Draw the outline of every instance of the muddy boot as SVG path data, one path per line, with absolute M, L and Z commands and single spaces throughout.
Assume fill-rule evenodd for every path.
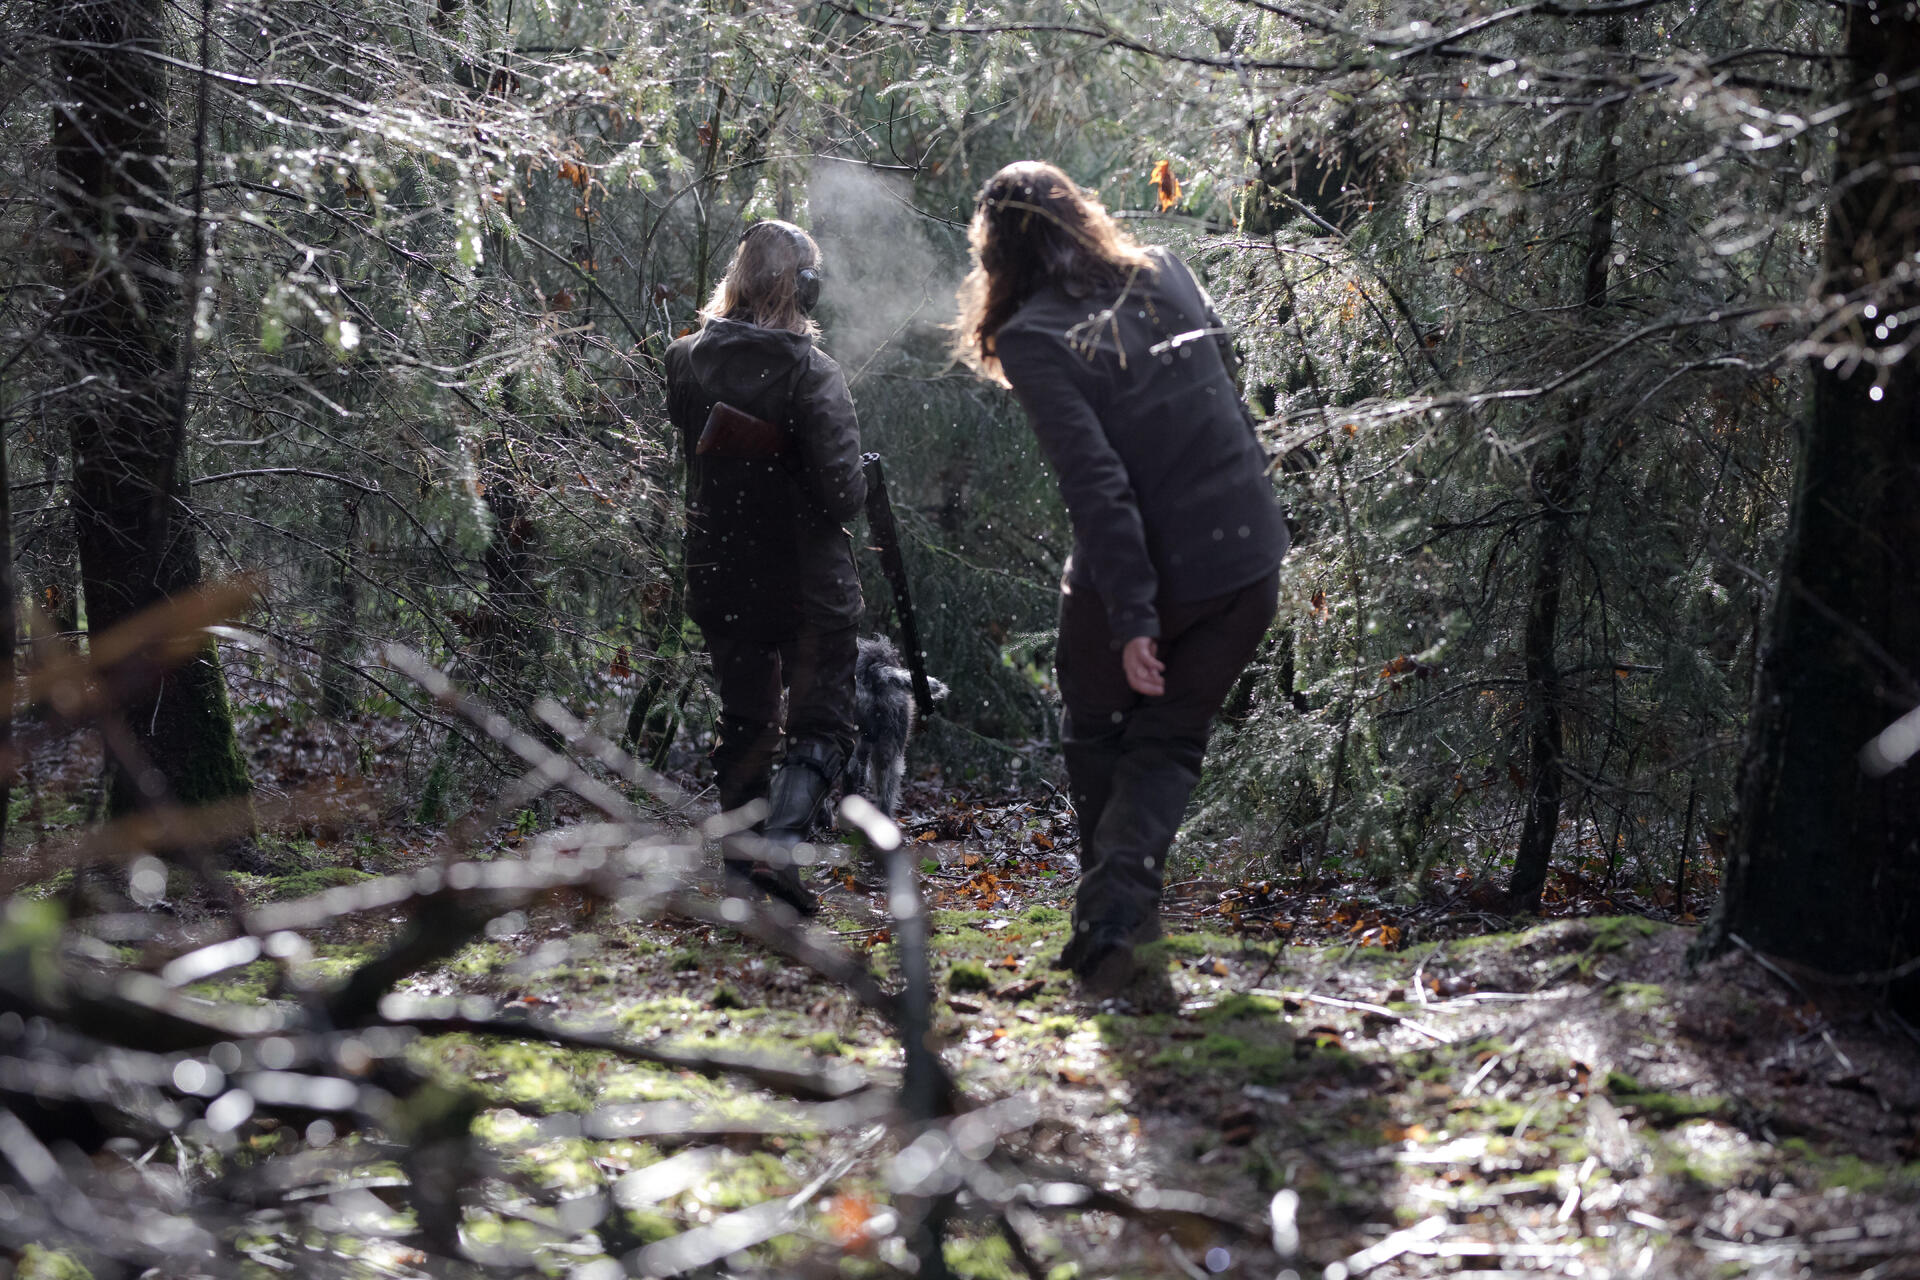
M 1198 776 L 1198 751 L 1157 744 L 1130 749 L 1114 768 L 1111 793 L 1094 836 L 1101 860 L 1084 871 L 1076 897 L 1074 921 L 1076 947 L 1067 965 L 1090 991 L 1123 986 L 1133 978 L 1133 948 L 1159 936 L 1159 904 L 1166 858 Z
M 784 760 L 773 776 L 764 833 L 769 861 L 752 869 L 753 885 L 787 903 L 803 916 L 816 915 L 819 909 L 818 899 L 801 880 L 800 864 L 813 861 L 811 848 L 804 843 L 824 797 L 844 767 L 845 751 L 838 744 L 822 739 L 803 739 L 789 742 Z
M 714 769 L 721 812 L 731 812 L 768 796 L 776 750 L 783 735 L 779 726 L 724 714 L 720 720 L 718 740 L 709 757 Z M 741 897 L 750 892 L 749 883 L 754 864 L 749 860 L 727 859 L 724 864 L 728 892 Z
M 1119 739 L 1077 739 L 1070 735 L 1061 743 L 1069 778 L 1069 794 L 1074 810 L 1079 841 L 1078 859 L 1081 878 L 1096 873 L 1103 856 L 1097 837 L 1099 822 L 1112 796 L 1114 771 L 1121 757 Z M 1088 940 L 1076 919 L 1076 926 L 1062 952 L 1052 962 L 1052 967 L 1063 970 L 1075 968 Z

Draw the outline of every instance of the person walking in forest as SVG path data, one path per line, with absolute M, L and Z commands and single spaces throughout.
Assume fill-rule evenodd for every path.
M 841 368 L 815 344 L 819 329 L 810 316 L 820 290 L 820 254 L 810 235 L 791 223 L 769 219 L 749 226 L 704 310 L 701 329 L 670 344 L 665 361 L 669 412 L 687 458 L 687 611 L 702 632 L 720 688 L 722 714 L 713 758 L 721 808 L 731 810 L 765 799 L 763 862 L 727 861 L 729 891 L 770 894 L 809 916 L 819 905 L 799 873 L 810 852 L 802 842 L 830 784 L 840 776 L 855 739 L 856 626 L 863 604 L 845 522 L 862 509 L 866 493 L 856 415 Z
M 1133 980 L 1135 945 L 1157 937 L 1165 860 L 1199 774 L 1212 720 L 1254 653 L 1277 609 L 1278 571 L 1289 541 L 1252 421 L 1233 380 L 1238 358 L 1208 296 L 1179 259 L 1162 248 L 1143 248 L 1121 231 L 1099 201 L 1050 164 L 1021 161 L 994 174 L 980 193 L 969 233 L 975 265 L 960 290 L 959 354 L 982 375 L 1014 389 L 1054 470 L 1075 534 L 1062 584 L 1056 666 L 1064 707 L 1062 742 L 1081 835 L 1081 869 L 1070 942 L 1059 959 L 1093 995 L 1114 993 Z

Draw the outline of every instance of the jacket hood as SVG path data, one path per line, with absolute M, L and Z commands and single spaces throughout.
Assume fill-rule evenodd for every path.
M 789 380 L 796 366 L 810 359 L 814 344 L 811 336 L 782 329 L 768 328 L 728 318 L 711 318 L 691 340 L 688 352 L 692 374 L 710 395 L 740 407 L 753 403 L 769 388 Z

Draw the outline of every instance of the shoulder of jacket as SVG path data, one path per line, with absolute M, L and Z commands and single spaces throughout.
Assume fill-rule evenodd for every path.
M 817 344 L 810 346 L 806 359 L 808 363 L 808 374 L 815 376 L 831 376 L 841 372 L 841 367 L 837 361 Z
M 994 335 L 996 347 L 1011 339 L 1016 343 L 1029 342 L 1064 341 L 1066 329 L 1081 318 L 1063 306 L 1064 299 L 1050 289 L 1028 298 Z
M 1161 285 L 1182 283 L 1195 278 L 1184 258 L 1169 247 L 1162 245 L 1147 246 L 1145 251 L 1155 264 L 1159 275 Z

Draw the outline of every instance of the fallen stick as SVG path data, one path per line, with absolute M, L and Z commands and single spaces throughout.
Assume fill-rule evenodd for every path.
M 1255 988 L 1247 994 L 1258 996 L 1314 1003 L 1325 1006 L 1369 1013 L 1404 1026 L 1443 1045 L 1453 1044 L 1453 1038 L 1428 1026 L 1416 1019 L 1381 1005 L 1307 993 Z

